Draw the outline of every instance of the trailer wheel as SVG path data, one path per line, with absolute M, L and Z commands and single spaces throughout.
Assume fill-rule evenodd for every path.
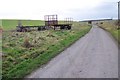
M 60 29 L 65 29 L 65 26 L 60 26 Z
M 38 27 L 38 31 L 41 31 L 41 27 Z
M 71 26 L 67 26 L 67 29 L 70 30 L 71 28 Z
M 27 32 L 27 30 L 28 29 L 24 28 L 23 27 L 22 32 Z

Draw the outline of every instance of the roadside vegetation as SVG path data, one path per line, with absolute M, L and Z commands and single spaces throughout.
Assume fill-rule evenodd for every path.
M 71 30 L 50 30 L 40 31 L 22 32 L 17 32 L 5 31 L 3 32 L 2 41 L 2 47 L 3 53 L 2 57 L 3 61 L 2 68 L 2 74 L 4 79 L 7 78 L 22 78 L 26 76 L 28 74 L 42 65 L 47 63 L 49 61 L 54 57 L 57 55 L 66 48 L 68 47 L 77 40 L 81 37 L 88 33 L 91 27 L 89 26 L 85 23 L 74 22 Z M 15 27 L 12 28 L 11 24 L 12 25 L 16 25 L 16 23 L 12 22 L 14 23 L 9 24 L 11 28 L 7 27 L 5 27 L 6 30 L 15 29 Z M 5 21 L 3 24 L 3 26 L 7 25 Z M 3 28 L 4 30 L 4 27 Z
M 2 20 L 0 18 L 0 79 L 2 79 L 2 54 L 1 56 L 2 52 L 2 30 L 1 32 L 2 26 Z
M 119 32 L 120 34 L 120 29 L 118 29 L 117 21 L 115 20 L 111 20 L 113 21 L 108 21 L 100 22 L 99 25 L 100 27 L 110 32 L 115 39 L 120 43 L 120 37 Z
M 0 31 L 0 79 L 2 79 L 2 33 Z

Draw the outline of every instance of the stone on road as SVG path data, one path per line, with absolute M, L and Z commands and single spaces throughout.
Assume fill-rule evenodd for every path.
M 29 75 L 28 74 L 27 78 L 118 78 L 118 47 L 115 41 L 114 40 L 107 32 L 95 25 L 93 25 L 93 26 L 89 33 L 87 34 L 76 42 L 71 46 L 54 58 L 47 64 L 33 72 Z

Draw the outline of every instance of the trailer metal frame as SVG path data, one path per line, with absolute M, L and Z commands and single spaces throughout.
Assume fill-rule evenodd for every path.
M 46 25 L 40 26 L 23 26 L 21 22 L 19 20 L 18 25 L 17 27 L 16 25 L 17 29 L 15 29 L 19 32 L 26 32 L 30 31 L 30 28 L 37 28 L 38 31 L 45 30 L 50 29 L 48 28 L 53 28 L 55 31 L 57 27 L 58 29 L 58 26 L 61 31 L 63 29 L 70 30 L 72 25 L 73 19 L 71 18 L 65 18 L 64 23 L 65 24 L 58 24 L 58 16 L 56 15 L 46 15 L 44 16 L 45 24 Z

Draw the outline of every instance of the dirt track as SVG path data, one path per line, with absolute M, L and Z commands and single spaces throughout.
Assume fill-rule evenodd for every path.
M 74 44 L 70 47 L 68 48 L 59 55 L 53 59 L 46 65 L 41 68 L 38 69 L 26 77 L 29 78 L 118 78 L 118 47 L 115 42 L 113 38 L 105 31 L 94 25 L 93 26 L 93 27 L 89 33 L 85 36 L 79 40 Z

